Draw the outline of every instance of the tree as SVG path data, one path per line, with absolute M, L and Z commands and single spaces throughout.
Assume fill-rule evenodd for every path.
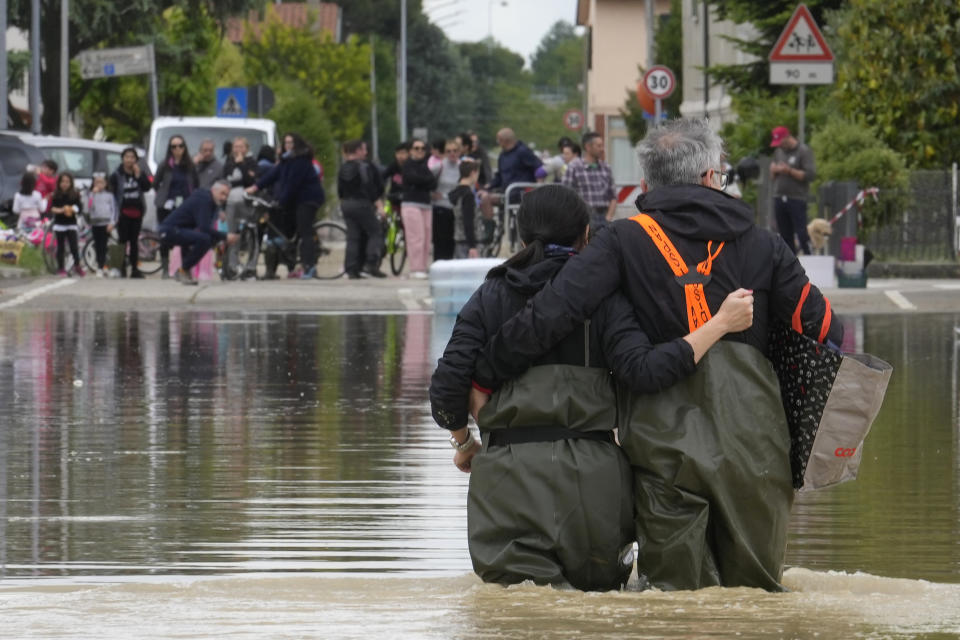
M 905 154 L 911 165 L 923 168 L 943 168 L 960 159 L 960 78 L 956 59 L 960 51 L 960 6 L 955 2 L 940 2 L 936 0 L 888 0 L 880 12 L 873 1 L 850 0 L 843 9 L 831 17 L 837 40 L 837 84 L 833 96 L 846 115 L 852 119 L 862 119 L 889 146 Z
M 171 115 L 207 115 L 213 112 L 214 95 L 211 88 L 217 85 L 216 65 L 221 45 L 219 25 L 202 8 L 190 15 L 180 5 L 167 8 L 158 19 L 149 21 L 156 26 L 154 38 L 158 71 L 160 113 Z M 108 138 L 127 141 L 140 139 L 149 127 L 152 116 L 150 105 L 148 82 L 143 76 L 129 76 L 84 81 L 79 76 L 79 71 L 74 64 L 71 81 L 71 93 L 84 96 L 78 106 L 84 126 L 84 135 L 91 135 L 98 126 L 103 126 Z
M 262 6 L 265 0 L 125 0 L 121 3 L 110 0 L 71 0 L 68 54 L 71 58 L 81 51 L 92 48 L 146 44 L 151 41 L 156 25 L 155 18 L 169 8 L 179 6 L 190 16 L 205 15 L 222 24 L 225 16 Z M 41 0 L 40 34 L 42 67 L 40 89 L 42 102 L 46 106 L 42 115 L 42 131 L 52 133 L 59 130 L 59 112 L 56 106 L 59 102 L 60 88 L 60 0 Z M 9 19 L 11 25 L 29 32 L 31 21 L 31 0 L 9 0 Z M 71 92 L 69 108 L 73 108 L 82 101 L 89 87 L 81 83 Z
M 541 41 L 531 60 L 534 84 L 538 87 L 549 87 L 571 95 L 580 93 L 579 87 L 583 81 L 584 59 L 584 42 L 583 37 L 576 35 L 574 25 L 561 20 L 555 23 Z
M 862 235 L 892 220 L 896 212 L 902 211 L 907 201 L 909 178 L 904 158 L 885 144 L 870 127 L 834 116 L 811 138 L 811 146 L 817 159 L 818 177 L 813 185 L 815 192 L 819 189 L 819 185 L 828 180 L 847 180 L 857 182 L 862 188 L 879 187 L 879 201 L 865 200 L 862 210 Z
M 353 36 L 344 44 L 334 43 L 328 34 L 319 35 L 313 32 L 310 24 L 302 27 L 287 26 L 278 20 L 272 10 L 268 9 L 266 21 L 258 38 L 249 30 L 244 38 L 244 59 L 249 83 L 271 83 L 278 79 L 293 80 L 314 96 L 317 106 L 328 116 L 335 138 L 341 141 L 360 137 L 369 118 L 371 97 L 369 80 L 370 72 L 370 48 Z

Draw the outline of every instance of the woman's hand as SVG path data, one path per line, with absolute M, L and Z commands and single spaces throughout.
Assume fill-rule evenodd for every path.
M 726 333 L 743 331 L 751 327 L 753 322 L 754 299 L 752 291 L 741 288 L 730 293 L 724 301 L 716 315 L 717 319 L 721 319 Z
M 464 452 L 457 451 L 454 456 L 453 460 L 456 467 L 461 471 L 465 473 L 470 473 L 472 469 L 472 459 L 480 449 L 480 443 L 471 435 L 470 437 L 474 444 L 470 449 Z

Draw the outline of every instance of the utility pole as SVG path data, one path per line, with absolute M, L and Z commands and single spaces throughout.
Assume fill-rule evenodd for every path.
M 370 59 L 371 69 L 370 74 L 371 98 L 371 141 L 373 158 L 379 163 L 378 132 L 377 105 L 376 84 L 375 49 L 375 38 L 372 33 L 370 37 L 371 55 Z
M 6 44 L 7 16 L 7 0 L 0 0 L 0 130 L 7 130 L 8 118 L 8 78 L 7 74 L 8 68 Z
M 400 60 L 400 85 L 399 89 L 400 111 L 399 126 L 401 139 L 406 141 L 408 132 L 407 125 L 407 0 L 401 0 L 401 27 Z
M 655 22 L 654 4 L 654 0 L 646 0 L 646 13 L 647 57 L 647 68 L 648 70 L 656 64 L 655 57 L 655 48 L 654 44 L 655 32 L 654 20 Z
M 30 40 L 31 44 L 30 90 L 31 131 L 35 134 L 39 134 L 41 130 L 40 111 L 40 0 L 31 0 L 31 19 Z
M 61 39 L 60 62 L 60 135 L 65 137 L 69 135 L 68 113 L 69 101 L 69 0 L 61 0 Z

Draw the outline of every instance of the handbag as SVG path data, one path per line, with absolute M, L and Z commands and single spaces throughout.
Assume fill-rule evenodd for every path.
M 890 364 L 872 355 L 843 353 L 797 332 L 782 322 L 773 322 L 770 331 L 769 356 L 777 375 L 791 438 L 790 457 L 793 485 L 796 490 L 805 491 L 828 487 L 857 478 L 864 441 L 880 408 L 893 370 Z

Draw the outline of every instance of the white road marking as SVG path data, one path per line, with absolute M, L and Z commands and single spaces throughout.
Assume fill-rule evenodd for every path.
M 407 310 L 420 310 L 421 306 L 413 295 L 413 290 L 408 288 L 402 288 L 397 290 L 398 298 Z
M 934 284 L 933 286 L 938 289 L 947 290 L 960 290 L 960 284 Z
M 4 303 L 0 304 L 0 310 L 15 307 L 34 298 L 43 294 L 61 287 L 73 284 L 77 281 L 73 279 L 67 278 L 37 288 L 22 294 L 11 300 Z
M 883 293 L 896 305 L 901 309 L 906 310 L 917 310 L 917 307 L 904 297 L 899 291 L 893 290 L 888 290 Z

